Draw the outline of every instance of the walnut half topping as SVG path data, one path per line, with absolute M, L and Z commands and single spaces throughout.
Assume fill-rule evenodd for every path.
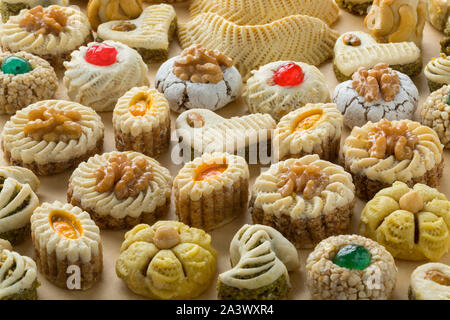
M 352 76 L 352 85 L 359 95 L 364 97 L 366 101 L 371 102 L 379 99 L 381 93 L 384 100 L 388 102 L 393 100 L 399 91 L 400 87 L 400 81 L 397 73 L 390 68 L 384 63 L 379 63 L 369 70 L 364 67 L 360 67 Z
M 66 26 L 68 18 L 63 10 L 56 7 L 47 8 L 45 9 L 41 6 L 37 6 L 27 12 L 19 21 L 19 26 L 30 32 L 37 34 L 53 34 L 58 35 L 63 29 Z
M 361 45 L 361 39 L 354 34 L 350 33 L 348 33 L 342 39 L 345 45 L 348 45 L 356 47 Z

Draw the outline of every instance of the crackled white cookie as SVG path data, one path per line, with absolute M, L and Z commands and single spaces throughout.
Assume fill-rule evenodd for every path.
M 73 100 L 89 106 L 97 111 L 112 111 L 118 99 L 130 89 L 137 86 L 149 85 L 147 76 L 148 68 L 137 51 L 119 42 L 108 40 L 101 43 L 93 42 L 81 47 L 72 53 L 72 59 L 68 62 L 64 63 L 65 70 L 63 81 L 67 89 L 68 96 Z
M 35 254 L 36 263 L 40 271 L 49 281 L 58 286 L 70 290 L 77 289 L 86 290 L 92 287 L 101 277 L 103 266 L 102 244 L 99 229 L 90 217 L 89 213 L 81 209 L 70 204 L 64 204 L 58 201 L 51 203 L 45 202 L 36 209 L 31 218 L 31 228 Z M 71 269 L 74 265 L 80 268 L 80 288 L 73 288 L 69 287 L 68 277 L 72 274 Z
M 411 275 L 410 285 L 408 291 L 409 300 L 450 300 L 450 266 L 442 263 L 427 263 L 416 268 Z
M 251 72 L 251 76 L 247 81 L 247 85 L 245 90 L 243 96 L 251 113 L 269 113 L 276 121 L 291 111 L 301 107 L 308 103 L 330 102 L 330 94 L 323 75 L 316 67 L 302 62 L 282 61 L 277 61 L 265 65 Z
M 88 18 L 80 11 L 71 7 L 63 7 L 56 5 L 52 5 L 48 7 L 37 6 L 29 10 L 27 9 L 22 10 L 19 15 L 10 17 L 8 21 L 0 26 L 0 41 L 3 50 L 12 52 L 25 51 L 39 56 L 48 61 L 55 67 L 61 67 L 64 61 L 69 59 L 72 51 L 92 40 L 92 36 Z
M 421 116 L 421 123 L 435 130 L 439 137 L 441 142 L 445 148 L 450 148 L 450 85 L 445 85 L 437 90 L 431 93 L 429 97 L 426 100 L 422 107 Z
M 357 71 L 359 67 L 371 68 L 380 63 L 385 63 L 395 70 L 399 71 L 406 74 L 411 77 L 420 74 L 422 67 L 422 58 L 421 51 L 417 45 L 413 42 L 379 43 L 369 34 L 359 31 L 351 31 L 343 34 L 338 38 L 334 47 L 334 71 L 337 79 L 342 82 L 351 79 L 352 74 Z
M 293 111 L 282 117 L 276 128 L 274 133 L 273 146 L 277 159 L 284 160 L 291 158 L 299 158 L 308 154 L 318 154 L 320 158 L 331 161 L 337 158 L 339 151 L 341 134 L 343 123 L 343 117 L 334 103 L 322 104 L 308 104 L 301 108 Z
M 104 40 L 112 40 L 121 42 L 138 51 L 146 63 L 150 63 L 161 62 L 167 60 L 169 51 L 169 45 L 172 40 L 177 24 L 176 13 L 172 6 L 164 4 L 148 6 L 138 18 L 132 20 L 110 21 L 99 25 L 97 32 L 97 40 L 100 42 Z
M 80 164 L 70 177 L 67 195 L 68 201 L 90 213 L 92 218 L 100 228 L 121 229 L 128 228 L 142 222 L 151 223 L 163 216 L 169 210 L 172 182 L 172 178 L 169 171 L 160 165 L 157 161 L 138 152 L 120 152 L 115 151 L 92 157 L 87 161 Z
M 270 168 L 259 176 L 254 183 L 249 207 L 252 216 L 253 222 L 271 226 L 278 230 L 298 248 L 306 248 L 314 246 L 317 242 L 327 237 L 345 232 L 349 225 L 352 217 L 355 200 L 355 189 L 351 175 L 340 166 L 321 159 L 315 154 L 305 156 L 299 159 L 290 159 L 273 164 Z
M 16 112 L 5 125 L 1 134 L 2 146 L 5 157 L 10 164 L 21 166 L 29 169 L 38 175 L 49 175 L 59 173 L 77 165 L 91 156 L 103 150 L 104 126 L 99 115 L 92 109 L 75 102 L 60 100 L 43 100 Z
M 441 53 L 440 57 L 432 58 L 426 66 L 424 70 L 424 74 L 428 81 L 428 85 L 431 92 L 435 91 L 442 87 L 442 86 L 450 84 L 450 58 L 444 54 Z
M 245 224 L 235 235 L 232 240 L 230 246 L 230 257 L 232 269 L 219 274 L 217 288 L 219 298 L 227 300 L 269 300 L 286 298 L 291 288 L 288 271 L 293 271 L 299 268 L 299 258 L 298 253 L 294 245 L 290 242 L 279 232 L 271 227 L 258 224 L 253 225 Z
M 248 203 L 248 186 L 249 172 L 247 164 L 244 158 L 223 152 L 216 152 L 211 154 L 207 153 L 186 164 L 179 172 L 174 181 L 174 188 L 176 211 L 179 220 L 184 223 L 193 227 L 200 228 L 208 231 L 220 227 L 246 212 Z
M 352 79 L 341 83 L 336 86 L 333 95 L 333 100 L 339 110 L 344 116 L 344 124 L 351 129 L 355 126 L 361 126 L 369 121 L 376 122 L 384 118 L 390 120 L 413 119 L 418 103 L 419 95 L 418 91 L 414 83 L 407 75 L 397 71 L 392 70 L 387 64 L 379 63 L 371 69 L 361 67 L 353 74 Z

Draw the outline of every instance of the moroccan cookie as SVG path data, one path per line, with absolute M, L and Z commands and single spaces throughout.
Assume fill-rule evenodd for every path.
M 384 119 L 376 123 L 370 122 L 361 127 L 354 127 L 344 143 L 343 150 L 343 163 L 346 170 L 352 174 L 358 197 L 367 201 L 373 198 L 376 193 L 382 189 L 390 186 L 396 181 L 402 181 L 411 187 L 417 183 L 423 183 L 436 188 L 439 184 L 443 169 L 443 147 L 436 132 L 432 129 L 417 122 L 408 120 L 390 121 Z
M 299 159 L 289 159 L 271 165 L 270 169 L 260 174 L 253 186 L 249 209 L 254 223 L 258 223 L 271 226 L 279 231 L 298 248 L 311 248 L 318 242 L 332 235 L 340 234 L 346 231 L 351 221 L 355 200 L 355 188 L 350 174 L 346 172 L 340 166 L 324 160 L 320 160 L 318 155 L 306 155 Z
M 88 19 L 81 11 L 71 7 L 63 7 L 56 5 L 52 5 L 48 7 L 37 6 L 31 9 L 24 9 L 16 16 L 11 16 L 8 21 L 0 26 L 0 39 L 2 50 L 14 52 L 25 51 L 41 57 L 49 62 L 56 67 L 61 67 L 64 61 L 70 59 L 70 54 L 80 46 L 87 43 L 92 40 L 92 34 Z
M 156 157 L 169 148 L 170 140 L 170 111 L 168 102 L 162 94 L 155 89 L 151 89 L 148 87 L 135 87 L 130 90 L 123 96 L 119 99 L 114 109 L 112 122 L 114 130 L 115 143 L 117 150 L 122 151 L 130 150 L 140 152 L 151 157 Z
M 341 83 L 336 86 L 333 95 L 333 100 L 339 110 L 344 116 L 344 124 L 351 129 L 355 126 L 361 126 L 369 121 L 376 122 L 384 118 L 390 120 L 412 119 L 418 103 L 419 97 L 418 91 L 412 80 L 406 75 L 400 72 L 392 70 L 387 64 L 379 63 L 369 70 L 365 67 L 361 67 L 353 74 L 352 79 Z
M 373 0 L 336 0 L 336 2 L 340 8 L 341 8 L 353 14 L 359 15 L 362 16 L 367 14 L 370 6 L 372 5 Z
M 30 9 L 40 5 L 44 7 L 52 5 L 66 6 L 69 5 L 69 0 L 2 0 L 0 3 L 0 10 L 3 24 L 7 22 L 10 16 L 14 16 L 19 14 L 22 9 Z
M 389 299 L 395 287 L 397 275 L 397 268 L 393 257 L 383 246 L 372 240 L 358 235 L 341 235 L 327 238 L 318 244 L 314 250 L 308 257 L 306 263 L 306 283 L 313 299 L 326 300 L 385 300 Z
M 130 20 L 112 21 L 106 22 L 98 26 L 97 33 L 97 41 L 112 40 L 121 42 L 138 51 L 146 63 L 150 63 L 161 62 L 167 60 L 169 51 L 169 45 L 172 40 L 177 24 L 176 13 L 172 6 L 164 4 L 148 6 L 137 19 Z
M 435 27 L 437 30 L 444 31 L 449 24 L 450 20 L 449 18 L 450 12 L 449 8 L 450 4 L 448 0 L 426 0 L 427 4 L 427 19 L 433 27 Z
M 286 114 L 309 103 L 323 103 L 330 102 L 330 94 L 323 75 L 316 67 L 302 62 L 280 61 L 276 61 L 260 67 L 258 70 L 253 70 L 250 77 L 247 81 L 247 85 L 243 95 L 249 110 L 252 113 L 268 113 L 277 121 Z
M 38 175 L 50 175 L 62 172 L 77 165 L 91 156 L 103 150 L 104 125 L 96 112 L 90 108 L 71 101 L 57 100 L 43 100 L 16 112 L 5 125 L 1 134 L 1 143 L 5 158 L 10 164 L 28 168 Z
M 179 112 L 195 108 L 202 108 L 214 111 L 223 107 L 237 98 L 240 94 L 242 83 L 241 75 L 233 65 L 233 60 L 228 57 L 218 50 L 208 50 L 198 45 L 194 45 L 184 50 L 179 56 L 173 58 L 162 64 L 155 76 L 155 87 L 164 94 L 167 99 L 172 110 Z
M 89 22 L 95 32 L 101 23 L 113 20 L 126 20 L 138 18 L 142 11 L 142 0 L 89 0 L 86 10 Z
M 420 74 L 422 67 L 422 56 L 419 47 L 413 42 L 379 43 L 369 34 L 359 31 L 353 31 L 342 34 L 336 42 L 334 49 L 334 71 L 337 79 L 341 82 L 351 79 L 352 75 L 361 67 L 369 69 L 380 63 L 386 63 L 393 69 L 403 73 L 411 77 Z
M 410 286 L 409 285 L 408 295 L 410 300 L 450 300 L 450 266 L 442 263 L 427 263 L 416 268 L 411 275 Z
M 112 111 L 118 99 L 130 89 L 134 87 L 144 86 L 149 84 L 147 76 L 148 68 L 137 51 L 119 42 L 107 40 L 102 43 L 93 42 L 81 47 L 72 53 L 72 57 L 70 61 L 64 63 L 65 70 L 63 81 L 67 89 L 68 96 L 73 100 L 90 107 L 97 111 Z
M 92 157 L 87 161 L 80 164 L 70 177 L 67 195 L 68 202 L 80 207 L 89 213 L 98 226 L 103 229 L 123 229 L 132 227 L 142 222 L 152 223 L 162 217 L 169 210 L 172 182 L 172 178 L 169 171 L 160 165 L 157 161 L 138 152 L 120 152 L 114 151 Z
M 361 220 L 359 230 L 361 234 L 375 240 L 382 245 L 396 258 L 407 260 L 426 260 L 438 261 L 448 250 L 450 246 L 450 204 L 445 195 L 426 185 L 418 183 L 411 188 L 403 182 L 395 181 L 392 187 L 383 189 L 376 194 L 374 198 L 367 203 L 361 214 Z
M 279 232 L 271 227 L 257 224 L 253 225 L 245 224 L 235 235 L 232 240 L 230 246 L 230 258 L 232 269 L 220 274 L 219 274 L 217 286 L 218 294 L 218 299 L 231 300 L 270 300 L 286 298 L 291 288 L 288 271 L 299 269 L 299 258 L 298 253 L 294 245 L 290 242 Z
M 442 53 L 441 56 L 437 58 L 433 58 L 426 66 L 424 70 L 425 77 L 427 78 L 429 88 L 431 92 L 435 91 L 442 87 L 442 86 L 450 84 L 450 58 Z
M 266 114 L 254 114 L 242 116 L 238 116 L 226 119 L 207 109 L 191 109 L 180 114 L 176 121 L 176 133 L 181 141 L 180 145 L 183 158 L 188 161 L 205 153 L 211 153 L 216 151 L 239 155 L 245 158 L 249 164 L 261 163 L 268 164 L 271 160 L 271 147 L 272 131 L 276 128 L 276 123 L 270 115 Z
M 449 97 L 450 89 L 450 85 L 445 85 L 437 90 L 431 93 L 425 102 L 422 107 L 421 118 L 421 123 L 435 130 L 439 137 L 441 142 L 445 148 L 450 148 L 450 95 Z
M 448 24 L 444 31 L 445 37 L 440 41 L 441 47 L 441 52 L 445 54 L 446 55 L 450 55 L 450 24 Z
M 8 178 L 12 178 L 16 180 L 22 184 L 29 184 L 33 191 L 35 192 L 39 189 L 40 182 L 37 176 L 30 170 L 26 168 L 17 166 L 4 166 L 0 168 L 0 181 L 4 181 Z
M 246 213 L 248 204 L 248 185 L 249 173 L 248 166 L 244 158 L 223 152 L 216 152 L 211 154 L 207 153 L 186 164 L 179 172 L 174 181 L 174 188 L 176 211 L 179 221 L 196 228 L 200 228 L 208 231 L 222 226 L 237 217 Z
M 50 203 L 46 202 L 39 206 L 34 212 L 31 218 L 31 229 L 36 262 L 40 272 L 51 282 L 57 286 L 71 290 L 75 289 L 80 290 L 85 290 L 89 289 L 100 279 L 103 268 L 103 263 L 102 246 L 99 229 L 88 213 L 77 207 L 57 201 Z M 70 282 L 67 278 L 72 274 L 71 270 L 74 266 L 78 267 L 80 272 L 80 280 L 79 287 L 70 287 Z
M 144 224 L 138 225 L 125 234 L 125 238 L 120 250 L 120 255 L 116 262 L 116 275 L 126 283 L 130 290 L 149 299 L 192 299 L 203 293 L 214 279 L 216 272 L 217 253 L 211 245 L 211 236 L 202 230 L 190 227 L 180 222 L 172 221 L 160 221 L 151 226 Z
M 299 109 L 293 111 L 282 117 L 275 130 L 273 144 L 277 159 L 284 160 L 291 158 L 299 158 L 305 155 L 312 154 L 318 154 L 320 158 L 331 161 L 336 160 L 339 152 L 341 134 L 343 123 L 343 117 L 334 104 L 309 104 Z
M 0 78 L 0 114 L 13 114 L 18 110 L 38 101 L 53 98 L 58 85 L 58 80 L 55 72 L 48 62 L 43 59 L 23 51 L 14 53 L 4 52 L 0 54 L 0 63 L 1 67 Z

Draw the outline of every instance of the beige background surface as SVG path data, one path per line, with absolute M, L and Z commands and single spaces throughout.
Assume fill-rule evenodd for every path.
M 142 299 L 137 295 L 133 294 L 115 274 L 115 264 L 125 231 L 113 231 L 101 230 L 104 253 L 104 267 L 102 280 L 91 289 L 85 292 L 79 292 L 66 290 L 56 287 L 39 274 L 39 279 L 42 284 L 38 291 L 38 299 Z M 245 223 L 251 223 L 250 215 L 246 214 L 227 225 L 211 233 L 213 246 L 218 252 L 217 272 L 220 273 L 230 268 L 228 251 L 230 242 L 236 231 Z M 66 201 L 67 184 L 71 171 L 62 174 L 40 178 L 41 184 L 38 194 L 40 202 L 59 200 Z M 305 261 L 311 250 L 299 250 L 301 265 L 299 270 L 290 274 L 292 287 L 289 299 L 311 299 L 305 284 Z M 412 262 L 395 260 L 399 271 L 397 283 L 392 299 L 407 299 L 407 291 L 410 275 L 414 268 L 425 262 Z M 424 65 L 429 61 L 431 57 L 439 55 L 439 41 L 442 35 L 428 24 L 425 28 L 422 48 Z M 356 30 L 364 30 L 362 18 L 351 15 L 341 10 L 340 18 L 333 28 L 341 32 Z M 102 113 L 101 116 L 106 127 L 104 152 L 114 151 L 114 141 L 111 122 L 112 113 Z M 245 114 L 247 109 L 240 99 L 217 112 L 222 116 L 227 117 Z M 450 151 L 445 151 L 445 158 L 446 164 L 440 190 L 450 197 Z M 422 74 L 414 79 L 420 93 L 420 104 L 415 116 L 420 116 L 420 107 L 429 93 L 425 78 Z M 319 67 L 325 75 L 331 93 L 337 83 L 330 61 Z M 170 150 L 157 159 L 165 166 L 169 168 L 174 178 L 181 167 L 171 163 Z M 350 232 L 356 233 L 360 213 L 364 205 L 363 201 L 357 200 Z M 188 3 L 175 5 L 179 21 L 184 23 L 188 18 Z M 14 249 L 24 255 L 33 256 L 33 246 L 30 239 Z M 199 299 L 216 299 L 215 279 L 208 289 Z M 260 174 L 261 167 L 253 165 L 249 167 L 251 172 L 251 183 Z M 149 66 L 149 75 L 152 88 L 154 85 L 154 75 L 160 64 Z M 170 56 L 176 56 L 180 50 L 178 43 L 174 41 L 171 46 Z M 57 94 L 57 98 L 68 99 L 64 88 L 61 84 Z M 167 219 L 172 220 L 176 219 L 173 202 Z M 0 116 L 0 128 L 8 120 L 9 116 Z M 440 260 L 445 263 L 450 264 L 450 252 Z M 177 115 L 172 112 L 172 130 Z M 345 130 L 341 144 L 349 132 Z M 1 156 L 1 165 L 6 164 Z M 176 141 L 172 141 L 172 148 Z M 78 2 L 84 5 L 82 1 Z

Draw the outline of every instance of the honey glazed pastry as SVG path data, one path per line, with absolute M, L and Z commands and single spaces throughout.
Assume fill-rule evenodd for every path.
M 422 107 L 421 116 L 421 123 L 433 129 L 438 135 L 442 144 L 443 144 L 445 148 L 450 148 L 450 85 L 445 85 L 437 90 L 431 93 L 424 103 Z
M 442 86 L 450 84 L 450 58 L 441 52 L 440 57 L 433 58 L 429 61 L 424 70 L 424 74 L 428 82 L 428 86 L 431 92 L 435 91 L 441 88 Z
M 120 152 L 114 151 L 92 157 L 79 165 L 70 178 L 67 196 L 68 201 L 88 212 L 99 227 L 103 229 L 123 229 L 132 227 L 140 223 L 152 223 L 162 217 L 169 210 L 172 182 L 172 178 L 169 171 L 160 165 L 157 161 L 138 152 Z
M 0 10 L 3 24 L 7 22 L 10 16 L 14 16 L 19 14 L 22 9 L 30 9 L 40 5 L 44 7 L 52 5 L 67 6 L 69 5 L 69 0 L 2 0 L 0 3 Z
M 125 20 L 134 19 L 138 17 L 142 12 L 142 0 L 89 0 L 86 9 L 88 19 L 94 31 L 96 31 L 98 26 L 102 23 L 113 20 Z
M 450 300 L 450 266 L 442 263 L 427 263 L 416 268 L 411 275 L 410 285 L 408 291 L 408 296 L 410 300 Z

